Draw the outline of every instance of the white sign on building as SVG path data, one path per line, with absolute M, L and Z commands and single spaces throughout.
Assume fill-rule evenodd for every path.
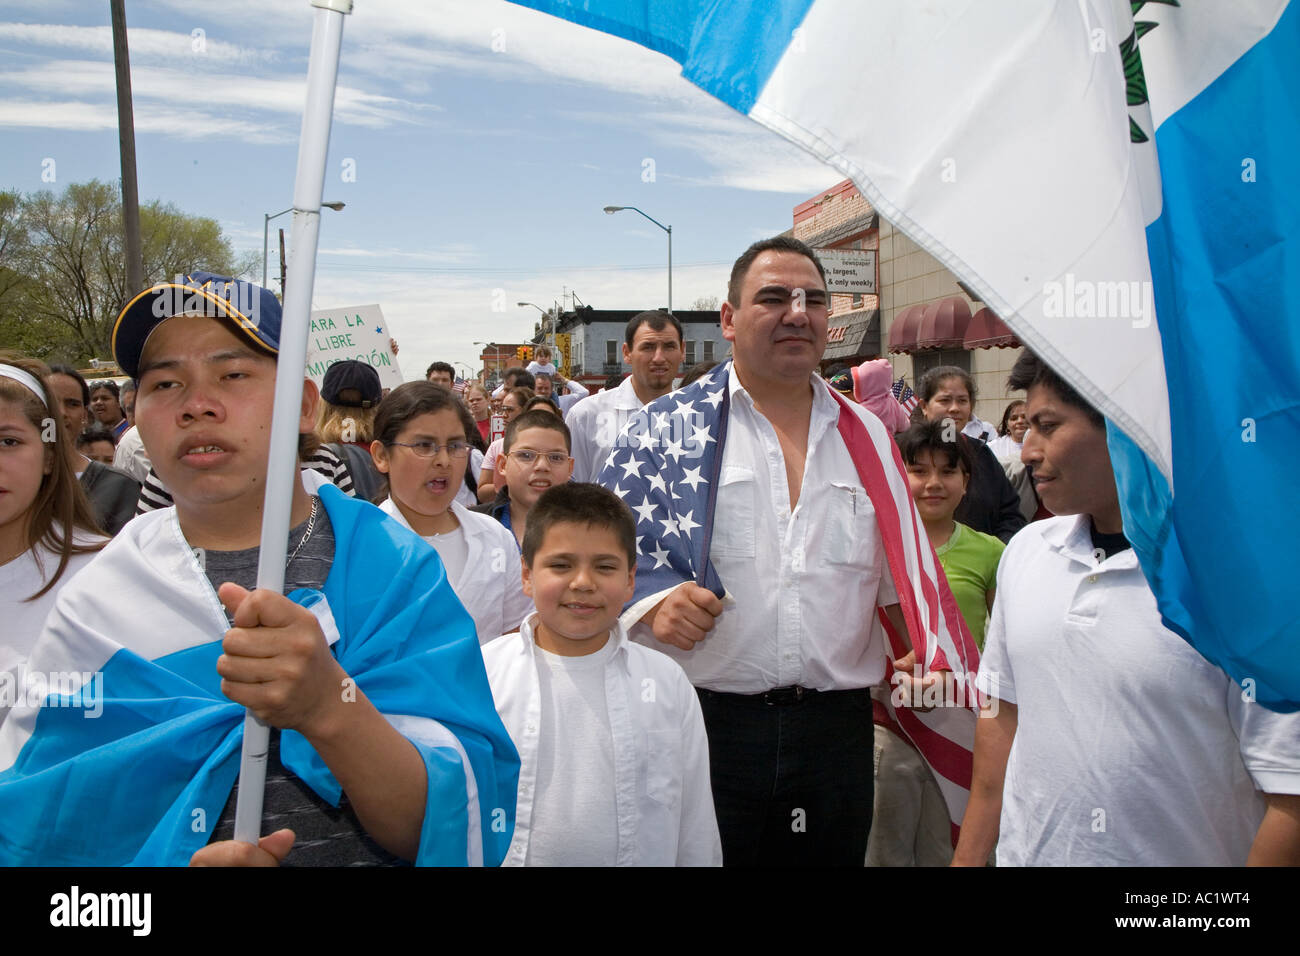
M 336 362 L 351 359 L 370 364 L 378 371 L 382 388 L 393 388 L 403 383 L 403 378 L 396 357 L 391 350 L 392 334 L 378 304 L 311 311 L 306 362 L 306 374 L 319 386 L 328 367 Z
M 846 294 L 877 294 L 876 250 L 815 250 L 815 251 L 825 271 L 828 292 Z

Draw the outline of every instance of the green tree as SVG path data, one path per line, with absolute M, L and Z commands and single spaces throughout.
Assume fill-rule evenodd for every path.
M 11 243 L 5 245 L 5 230 L 13 213 L 6 214 L 6 200 L 16 194 L 0 194 L 0 334 L 29 354 L 80 363 L 111 354 L 111 332 L 117 314 L 128 299 L 142 290 L 127 289 L 120 194 L 116 185 L 93 181 L 69 186 L 60 196 L 45 190 L 19 199 Z M 155 201 L 142 205 L 140 212 L 144 275 L 148 285 L 199 268 L 220 274 L 243 275 L 255 268 L 254 254 L 238 258 L 214 219 L 188 216 L 173 205 Z M 14 288 L 6 295 L 5 284 L 11 273 L 17 277 Z

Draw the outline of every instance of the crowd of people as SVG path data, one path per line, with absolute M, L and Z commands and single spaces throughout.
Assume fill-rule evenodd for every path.
M 441 362 L 389 392 L 368 364 L 342 361 L 304 384 L 283 593 L 256 589 L 281 314 L 274 295 L 246 282 L 199 272 L 135 296 L 116 319 L 113 354 L 130 383 L 88 382 L 73 368 L 0 352 L 0 863 L 24 865 L 396 865 L 1232 865 L 1300 862 L 1300 716 L 1272 713 L 1165 627 L 1125 533 L 1101 415 L 1032 352 L 1017 360 L 1008 387 L 1021 392 L 993 426 L 975 416 L 976 384 L 964 369 L 942 365 L 919 380 L 911 414 L 894 395 L 888 361 L 822 370 L 829 302 L 822 266 L 807 245 L 780 236 L 754 244 L 735 262 L 719 318 L 731 358 L 685 370 L 681 324 L 667 311 L 643 311 L 627 322 L 621 354 L 630 371 L 594 393 L 562 373 L 545 347 L 492 391 Z M 278 825 L 256 845 L 234 840 L 243 709 L 271 725 L 263 819 Z

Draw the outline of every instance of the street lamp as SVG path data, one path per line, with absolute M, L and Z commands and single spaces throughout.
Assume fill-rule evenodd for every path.
M 268 277 L 267 272 L 267 265 L 269 230 L 269 221 L 294 211 L 293 206 L 275 214 L 264 214 L 263 274 L 262 279 L 262 287 L 267 288 Z M 323 202 L 321 206 L 340 212 L 345 206 L 345 202 Z
M 668 241 L 668 313 L 672 315 L 672 229 L 670 225 L 666 226 L 636 207 L 620 206 L 605 206 L 603 212 L 611 215 L 617 212 L 625 210 L 635 211 L 667 233 Z
M 530 306 L 539 310 L 543 316 L 542 330 L 544 335 L 549 334 L 549 343 L 553 353 L 556 347 L 555 333 L 555 323 L 556 319 L 547 311 L 534 303 L 521 301 L 516 303 L 518 307 L 525 307 Z

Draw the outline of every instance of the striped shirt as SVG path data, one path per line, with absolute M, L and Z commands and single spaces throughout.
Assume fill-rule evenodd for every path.
M 345 493 L 355 497 L 354 481 L 346 463 L 322 444 L 313 454 L 302 462 L 303 467 L 319 473 Z M 174 500 L 151 466 L 139 495 L 135 514 L 140 515 L 156 510 L 173 506 Z

